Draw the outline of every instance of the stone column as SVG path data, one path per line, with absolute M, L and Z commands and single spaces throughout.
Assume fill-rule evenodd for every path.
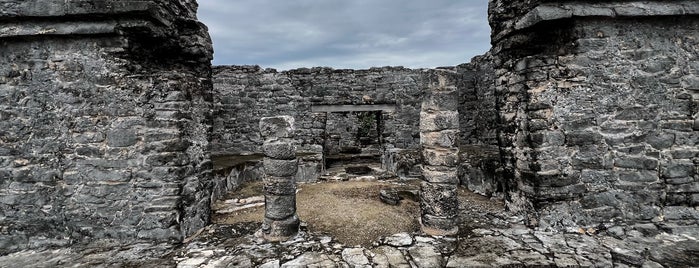
M 458 211 L 457 188 L 459 181 L 457 174 L 457 165 L 459 161 L 458 136 L 459 129 L 458 104 L 458 93 L 455 86 L 449 82 L 447 71 L 438 70 L 431 74 L 431 82 L 421 109 L 420 118 L 420 139 L 424 161 L 422 168 L 423 181 L 421 187 L 420 198 L 422 231 L 429 235 L 455 235 L 458 231 L 456 219 Z
M 293 143 L 294 131 L 294 118 L 290 116 L 279 116 L 262 118 L 259 125 L 261 135 L 264 139 L 263 150 L 264 155 L 263 164 L 264 168 L 265 216 L 261 231 L 264 238 L 269 241 L 283 241 L 297 234 L 300 222 L 296 212 L 296 185 L 295 176 L 297 172 L 297 166 L 296 149 Z

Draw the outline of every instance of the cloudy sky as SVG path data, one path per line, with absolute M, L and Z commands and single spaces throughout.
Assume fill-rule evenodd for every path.
M 263 67 L 284 70 L 295 68 L 320 66 L 361 69 L 377 66 L 403 66 L 411 68 L 449 66 L 467 62 L 474 56 L 482 54 L 489 49 L 489 37 L 490 29 L 487 23 L 487 0 L 260 0 L 199 0 L 199 17 L 209 28 L 215 47 L 214 65 L 227 65 L 257 64 Z

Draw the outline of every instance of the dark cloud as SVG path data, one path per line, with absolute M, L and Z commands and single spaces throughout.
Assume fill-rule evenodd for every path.
M 469 61 L 471 57 L 485 52 L 489 47 L 489 27 L 487 23 L 487 0 L 433 0 L 427 1 L 405 0 L 222 0 L 200 0 L 199 18 L 207 24 L 214 42 L 215 54 L 214 64 L 258 64 L 264 67 L 286 69 L 302 67 L 325 66 L 337 68 L 368 68 L 374 66 L 399 65 L 412 68 L 454 65 Z

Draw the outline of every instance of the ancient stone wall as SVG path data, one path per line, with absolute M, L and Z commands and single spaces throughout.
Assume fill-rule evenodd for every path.
M 697 210 L 698 163 L 697 146 L 699 139 L 697 120 L 697 41 L 695 37 L 699 29 L 696 17 L 699 8 L 694 1 L 657 1 L 645 2 L 623 1 L 599 3 L 547 3 L 536 6 L 523 13 L 491 14 L 491 25 L 499 25 L 501 32 L 493 31 L 494 47 L 491 51 L 494 58 L 497 96 L 501 117 L 500 141 L 507 187 L 511 209 L 536 212 L 540 225 L 545 227 L 650 222 L 673 224 L 696 224 L 699 217 Z M 503 5 L 496 0 L 490 8 Z
M 332 143 L 334 136 L 341 139 L 353 133 L 332 133 L 325 130 L 341 124 L 356 131 L 356 116 L 326 112 L 313 107 L 332 105 L 347 105 L 359 107 L 370 105 L 377 107 L 391 108 L 381 112 L 380 125 L 384 152 L 383 161 L 386 168 L 402 175 L 419 175 L 418 165 L 421 161 L 419 150 L 419 119 L 420 105 L 428 87 L 426 77 L 435 70 L 422 69 L 414 70 L 397 67 L 374 68 L 367 70 L 335 70 L 327 68 L 300 69 L 282 72 L 253 66 L 220 66 L 214 68 L 215 111 L 212 147 L 216 155 L 229 155 L 259 153 L 262 142 L 256 127 L 258 118 L 283 114 L 293 115 L 297 121 L 297 137 L 301 154 L 338 151 L 342 144 Z M 460 137 L 463 145 L 476 145 L 467 151 L 471 161 L 466 162 L 469 172 L 464 184 L 472 184 L 484 193 L 490 194 L 495 191 L 494 175 L 497 158 L 497 117 L 491 65 L 488 57 L 479 57 L 473 63 L 445 69 L 453 69 L 459 93 L 461 122 Z M 312 169 L 301 167 L 297 181 L 304 181 L 303 176 L 313 176 Z M 302 166 L 309 162 L 302 159 Z
M 280 115 L 292 115 L 297 121 L 297 138 L 302 146 L 324 144 L 326 112 L 312 112 L 312 106 L 325 105 L 369 105 L 388 104 L 396 107 L 394 112 L 384 113 L 384 141 L 398 148 L 416 149 L 419 144 L 419 133 L 418 128 L 420 103 L 424 93 L 423 78 L 423 70 L 412 70 L 399 67 L 374 68 L 367 70 L 336 70 L 328 68 L 299 69 L 281 72 L 256 66 L 220 66 L 214 68 L 214 80 L 216 111 L 212 144 L 216 154 L 236 154 L 248 152 L 259 152 L 259 147 L 262 143 L 255 123 L 262 117 Z
M 208 223 L 211 187 L 208 145 L 210 130 L 212 48 L 206 29 L 194 16 L 196 5 L 193 1 L 2 1 L 0 9 L 0 76 L 0 252 L 47 246 L 64 245 L 85 239 L 113 239 L 123 244 L 139 239 L 177 242 Z

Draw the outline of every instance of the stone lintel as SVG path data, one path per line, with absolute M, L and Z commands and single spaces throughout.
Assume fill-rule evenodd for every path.
M 395 104 L 374 104 L 372 105 L 315 105 L 311 107 L 311 111 L 314 112 L 359 112 L 374 111 L 393 112 L 397 109 Z
M 523 30 L 545 22 L 578 17 L 604 17 L 611 18 L 634 17 L 673 16 L 694 16 L 699 15 L 699 3 L 695 0 L 682 0 L 680 1 L 626 1 L 622 2 L 582 1 L 567 2 L 563 1 L 542 4 L 537 6 L 530 11 L 515 22 L 512 29 L 502 31 L 492 38 L 492 42 L 496 42 L 516 31 Z
M 699 15 L 699 2 L 693 0 L 689 1 L 684 1 L 671 2 L 663 1 L 652 2 L 654 1 L 642 1 L 602 3 L 583 3 L 579 2 L 569 3 L 549 3 L 537 6 L 518 21 L 515 23 L 515 29 L 519 30 L 530 27 L 541 22 L 576 17 L 632 17 L 665 16 Z
M 84 35 L 121 34 L 120 30 L 132 29 L 147 29 L 157 35 L 162 33 L 158 32 L 158 27 L 171 27 L 174 20 L 179 18 L 170 7 L 152 0 L 128 1 L 107 0 L 103 1 L 55 0 L 29 1 L 25 0 L 9 0 L 0 2 L 0 38 L 28 36 L 53 35 Z
M 0 18 L 15 17 L 60 17 L 82 15 L 80 16 L 91 15 L 109 15 L 125 13 L 146 12 L 153 10 L 156 4 L 153 0 L 139 0 L 133 1 L 111 0 L 95 1 L 73 0 L 10 0 L 0 3 Z

